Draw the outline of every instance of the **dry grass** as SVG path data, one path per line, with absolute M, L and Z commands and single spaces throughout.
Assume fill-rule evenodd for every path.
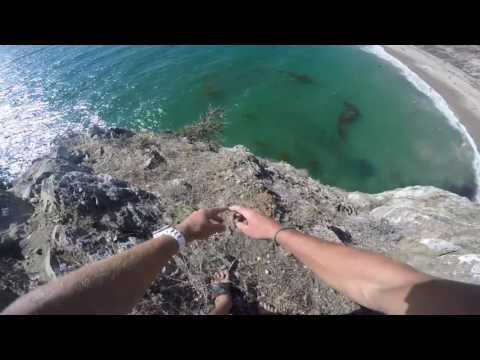
M 186 137 L 193 142 L 201 141 L 209 143 L 216 142 L 224 127 L 224 109 L 221 107 L 217 107 L 209 106 L 206 113 L 201 116 L 197 122 L 191 125 L 187 125 L 179 131 L 179 135 Z

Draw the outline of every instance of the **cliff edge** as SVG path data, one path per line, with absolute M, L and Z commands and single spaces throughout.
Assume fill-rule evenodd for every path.
M 178 134 L 133 133 L 127 130 L 92 128 L 88 134 L 72 134 L 57 140 L 55 148 L 48 156 L 38 159 L 11 187 L 0 189 L 0 309 L 17 297 L 40 284 L 86 264 L 115 254 L 149 238 L 153 230 L 164 224 L 179 221 L 196 209 L 237 204 L 255 208 L 283 223 L 330 241 L 371 250 L 396 258 L 433 275 L 480 284 L 480 206 L 458 195 L 432 187 L 408 187 L 377 194 L 351 193 L 314 181 L 308 174 L 285 163 L 258 158 L 241 146 L 226 148 Z M 157 278 L 133 312 L 139 314 L 196 314 L 208 312 L 212 303 L 207 279 L 220 268 L 230 269 L 235 278 L 234 313 L 255 313 L 256 302 L 264 300 L 286 314 L 345 314 L 357 311 L 359 307 L 321 282 L 292 256 L 271 242 L 249 240 L 237 233 L 229 219 L 227 232 L 209 241 L 195 243 L 171 261 Z

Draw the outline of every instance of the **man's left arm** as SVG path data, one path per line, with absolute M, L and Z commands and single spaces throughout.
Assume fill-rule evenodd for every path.
M 50 282 L 21 297 L 5 309 L 2 314 L 125 314 L 130 312 L 165 265 L 178 251 L 178 246 L 175 238 L 163 235 L 138 245 L 122 253 L 85 266 L 71 273 Z M 219 214 L 227 210 L 223 208 L 202 209 L 193 213 L 175 228 L 183 234 L 187 241 L 206 239 L 211 235 L 226 230 L 223 221 Z

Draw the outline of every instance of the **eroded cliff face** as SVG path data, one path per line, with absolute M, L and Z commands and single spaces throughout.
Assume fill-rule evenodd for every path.
M 460 196 L 432 187 L 410 187 L 377 194 L 350 193 L 315 181 L 305 172 L 287 164 L 257 158 L 243 147 L 224 148 L 170 134 L 133 133 L 125 130 L 93 128 L 89 134 L 73 134 L 58 141 L 55 151 L 33 163 L 30 169 L 7 190 L 0 190 L 0 304 L 2 308 L 19 296 L 42 283 L 92 262 L 123 251 L 136 244 L 149 239 L 153 230 L 163 225 L 178 222 L 197 208 L 239 204 L 257 209 L 283 223 L 330 241 L 372 250 L 399 259 L 433 275 L 480 284 L 480 206 Z M 292 256 L 271 242 L 248 240 L 234 230 L 231 220 L 227 218 L 228 232 L 209 241 L 195 243 L 171 261 L 157 278 L 133 312 L 145 314 L 206 314 L 212 303 L 208 287 L 209 277 L 220 268 L 231 269 L 235 281 L 234 313 L 255 313 L 257 301 L 265 301 L 284 313 L 303 314 L 349 314 L 359 307 L 321 282 Z

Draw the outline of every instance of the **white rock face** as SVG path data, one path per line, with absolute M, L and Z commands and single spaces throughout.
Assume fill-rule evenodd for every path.
M 384 220 L 395 226 L 396 231 L 402 236 L 397 248 L 393 251 L 393 255 L 415 267 L 430 274 L 457 280 L 475 283 L 480 283 L 480 206 L 466 199 L 455 194 L 432 187 L 425 187 L 415 186 L 372 195 L 356 193 L 347 196 L 351 201 L 369 212 L 369 216 L 377 220 Z
M 459 256 L 459 259 L 460 263 L 465 263 L 465 262 L 469 264 L 473 262 L 477 262 L 480 263 L 480 254 L 469 254 L 465 255 Z
M 461 249 L 460 247 L 455 245 L 450 242 L 440 239 L 429 238 L 425 238 L 420 240 L 420 243 L 424 244 L 426 246 L 430 249 L 434 251 L 443 252 L 453 252 L 457 251 Z

